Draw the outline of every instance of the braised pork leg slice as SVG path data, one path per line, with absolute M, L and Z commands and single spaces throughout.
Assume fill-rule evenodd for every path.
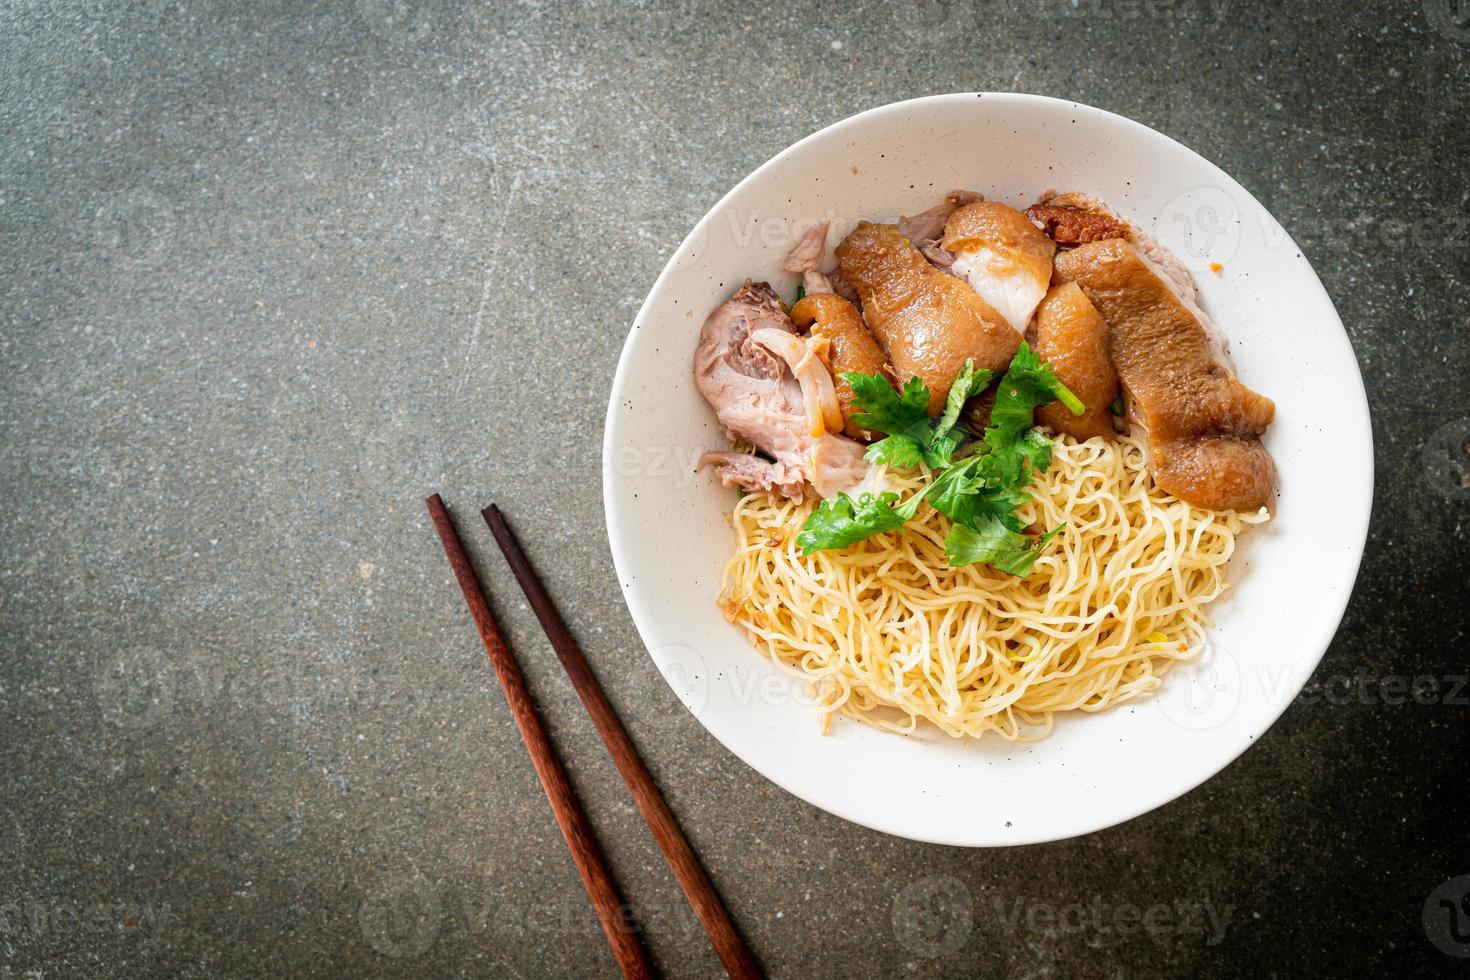
M 1085 412 L 1077 417 L 1058 401 L 1037 408 L 1036 421 L 1081 440 L 1099 436 L 1111 438 L 1115 435 L 1111 407 L 1119 392 L 1119 382 L 1109 354 L 1106 323 L 1081 288 L 1074 282 L 1052 288 L 1037 310 L 1035 348 L 1038 356 L 1052 367 L 1058 378 L 1084 404 Z
M 822 498 L 854 487 L 867 473 L 862 444 L 829 432 L 814 434 L 804 403 L 802 386 L 789 367 L 758 339 L 763 332 L 795 334 L 795 329 L 780 299 L 768 284 L 747 282 L 710 315 L 702 328 L 694 359 L 694 376 L 699 391 L 715 411 L 721 427 L 731 440 L 750 444 L 770 457 L 766 460 L 752 454 L 721 451 L 705 454 L 699 466 L 714 465 L 725 486 L 737 485 L 751 491 L 769 490 L 800 501 L 809 483 Z
M 863 411 L 854 404 L 854 392 L 849 382 L 842 376 L 846 373 L 890 375 L 885 354 L 867 328 L 857 308 L 849 301 L 832 293 L 809 293 L 792 306 L 791 317 L 797 328 L 808 329 L 811 337 L 827 339 L 829 346 L 825 359 L 832 373 L 845 424 L 844 431 L 850 438 L 869 439 L 873 436 L 852 421 L 853 416 Z
M 1254 510 L 1268 504 L 1275 485 L 1275 466 L 1259 439 L 1274 415 L 1274 402 L 1240 384 L 1213 343 L 1205 326 L 1179 296 L 1171 282 L 1126 239 L 1109 239 L 1084 244 L 1056 256 L 1055 272 L 1058 282 L 1077 282 L 1107 323 L 1109 352 L 1125 394 L 1129 424 L 1145 430 L 1149 469 L 1158 487 L 1192 504 L 1214 510 Z
M 956 210 L 946 222 L 942 248 L 954 258 L 949 270 L 969 283 L 976 293 L 1004 317 L 1018 335 L 1024 334 L 1038 304 L 1044 297 L 1050 285 L 1055 244 L 1022 213 L 999 202 L 985 201 L 968 204 Z
M 900 385 L 918 375 L 930 389 L 929 415 L 939 415 L 953 382 L 968 359 L 973 359 L 976 367 L 1003 373 L 1020 343 L 1020 334 L 963 280 L 934 267 L 894 225 L 863 222 L 835 249 L 843 279 L 857 291 L 868 327 L 887 353 Z

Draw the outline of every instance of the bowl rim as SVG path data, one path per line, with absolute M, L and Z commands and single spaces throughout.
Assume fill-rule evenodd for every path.
M 784 161 L 789 154 L 836 132 L 885 115 L 962 100 L 981 99 L 1013 104 L 1064 107 L 1091 115 L 1143 137 L 1167 141 L 1200 161 L 1224 185 L 1237 191 L 1274 221 L 1274 217 L 1246 188 L 1208 158 L 1170 136 L 1120 114 L 1072 100 L 1025 93 L 989 92 L 958 92 L 931 95 L 878 105 L 831 123 L 780 150 L 737 183 L 708 208 L 672 252 L 649 289 L 624 340 L 610 390 L 604 419 L 602 471 L 603 509 L 610 551 L 624 600 L 654 670 L 664 674 L 652 656 L 645 621 L 650 615 L 628 584 L 632 579 L 625 565 L 623 535 L 611 508 L 616 469 L 607 464 L 615 452 L 613 423 L 619 398 L 631 371 L 631 353 L 637 325 L 645 319 L 660 288 L 679 269 L 680 257 L 731 199 Z M 941 845 L 967 847 L 1012 847 L 1074 839 L 1120 825 L 1167 805 L 1204 785 L 1237 760 L 1278 721 L 1316 671 L 1336 635 L 1356 587 L 1372 515 L 1376 459 L 1371 451 L 1356 475 L 1367 485 L 1359 489 L 1368 504 L 1344 538 L 1353 546 L 1350 560 L 1341 561 L 1343 588 L 1336 608 L 1319 620 L 1320 627 L 1310 645 L 1315 652 L 1301 662 L 1302 671 L 1293 677 L 1293 689 L 1262 713 L 1262 727 L 1216 764 L 1200 767 L 1193 782 L 1165 796 L 1142 799 L 1138 805 L 1064 833 L 1045 833 L 1019 839 L 990 842 L 916 833 L 895 823 L 856 813 L 852 808 L 814 799 L 797 784 L 767 774 L 738 747 L 716 732 L 697 712 L 681 701 L 709 735 L 759 775 L 806 803 L 849 822 L 900 838 Z M 1293 237 L 1282 227 L 1282 243 L 1302 255 L 1312 286 L 1330 311 L 1354 361 L 1352 403 L 1360 409 L 1354 427 L 1361 427 L 1370 450 L 1373 444 L 1372 420 L 1360 361 L 1339 313 L 1311 263 Z

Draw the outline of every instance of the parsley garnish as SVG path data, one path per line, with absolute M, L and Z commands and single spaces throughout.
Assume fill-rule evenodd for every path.
M 946 540 L 946 554 L 952 567 L 981 562 L 987 563 L 998 570 L 1019 576 L 1027 576 L 1044 547 L 1061 529 L 1063 525 L 1058 525 L 1037 539 L 1019 533 L 1006 526 L 1003 519 L 989 515 L 974 526 L 955 524 Z
M 900 528 L 917 513 L 918 504 L 925 499 L 954 523 L 945 545 L 951 567 L 983 562 L 1003 572 L 1025 576 L 1046 544 L 1061 528 L 1060 524 L 1037 539 L 1025 535 L 1015 509 L 1031 499 L 1024 488 L 1050 465 L 1052 442 L 1031 426 L 1035 408 L 1058 399 L 1075 414 L 1083 413 L 1083 405 L 1024 342 L 1001 380 L 988 428 L 959 460 L 954 457 L 964 436 L 955 426 L 965 401 L 987 387 L 993 374 L 968 362 L 950 389 L 944 411 L 937 420 L 928 418 L 929 390 L 919 377 L 911 378 L 900 392 L 879 374 L 844 373 L 862 413 L 852 419 L 861 427 L 886 435 L 866 452 L 868 460 L 899 468 L 926 466 L 934 472 L 931 484 L 899 505 L 897 493 L 863 494 L 855 501 L 845 493 L 823 502 L 805 523 L 797 541 L 805 553 L 848 546 L 873 535 Z
M 949 466 L 961 437 L 954 429 L 964 402 L 989 384 L 992 374 L 986 369 L 975 369 L 971 359 L 965 365 L 951 387 L 944 411 L 938 419 L 931 420 L 927 413 L 930 393 L 921 378 L 911 377 L 900 393 L 880 374 L 845 373 L 841 376 L 852 386 L 855 401 L 864 411 L 853 416 L 853 422 L 862 428 L 886 434 L 885 438 L 869 447 L 866 457 L 870 461 L 900 468 L 916 468 L 921 462 L 933 469 Z
M 823 501 L 805 522 L 798 538 L 803 554 L 835 548 L 843 548 L 878 533 L 898 529 L 916 514 L 918 505 L 926 491 L 914 494 L 904 504 L 896 506 L 899 494 L 885 491 L 876 497 L 870 493 L 862 493 L 856 502 L 844 492 Z

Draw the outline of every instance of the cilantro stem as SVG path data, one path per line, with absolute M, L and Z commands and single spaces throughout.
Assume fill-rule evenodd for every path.
M 1058 398 L 1073 415 L 1080 416 L 1085 412 L 1085 405 L 1058 379 L 1055 392 Z

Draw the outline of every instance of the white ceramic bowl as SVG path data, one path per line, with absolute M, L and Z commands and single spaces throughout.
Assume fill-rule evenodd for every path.
M 1136 122 L 1087 106 L 1035 96 L 973 93 L 931 97 L 877 108 L 828 127 L 782 152 L 736 186 L 694 228 L 656 281 L 628 337 L 612 388 L 604 444 L 604 495 L 611 549 L 632 616 L 657 666 L 692 713 L 731 751 L 781 787 L 838 816 L 897 836 L 955 845 L 990 846 L 1048 841 L 1097 830 L 1150 811 L 1203 782 L 1243 752 L 1284 710 L 1316 667 L 1340 621 L 1362 556 L 1372 496 L 1372 444 L 1365 390 L 1342 324 L 1310 265 L 1278 223 L 1234 180 L 1188 148 Z M 779 264 L 803 229 L 831 218 L 830 248 L 861 218 L 888 220 L 925 209 L 956 187 L 1022 207 L 1050 188 L 1098 195 L 1192 266 L 1205 306 L 1231 340 L 1231 352 L 1242 380 L 1276 400 L 1276 419 L 1265 440 L 1280 469 L 1280 499 L 1274 522 L 1248 532 L 1229 572 L 1235 587 L 1211 608 L 1217 623 L 1204 658 L 1174 670 L 1159 695 L 1100 714 L 1059 719 L 1055 732 L 1041 742 L 958 741 L 931 730 L 903 738 L 839 718 L 825 738 L 798 686 L 762 657 L 716 607 L 721 570 L 734 545 L 726 517 L 736 498 L 709 473 L 693 472 L 699 453 L 726 445 L 691 377 L 691 357 L 702 322 L 746 277 L 768 280 L 787 296 L 797 283 Z

